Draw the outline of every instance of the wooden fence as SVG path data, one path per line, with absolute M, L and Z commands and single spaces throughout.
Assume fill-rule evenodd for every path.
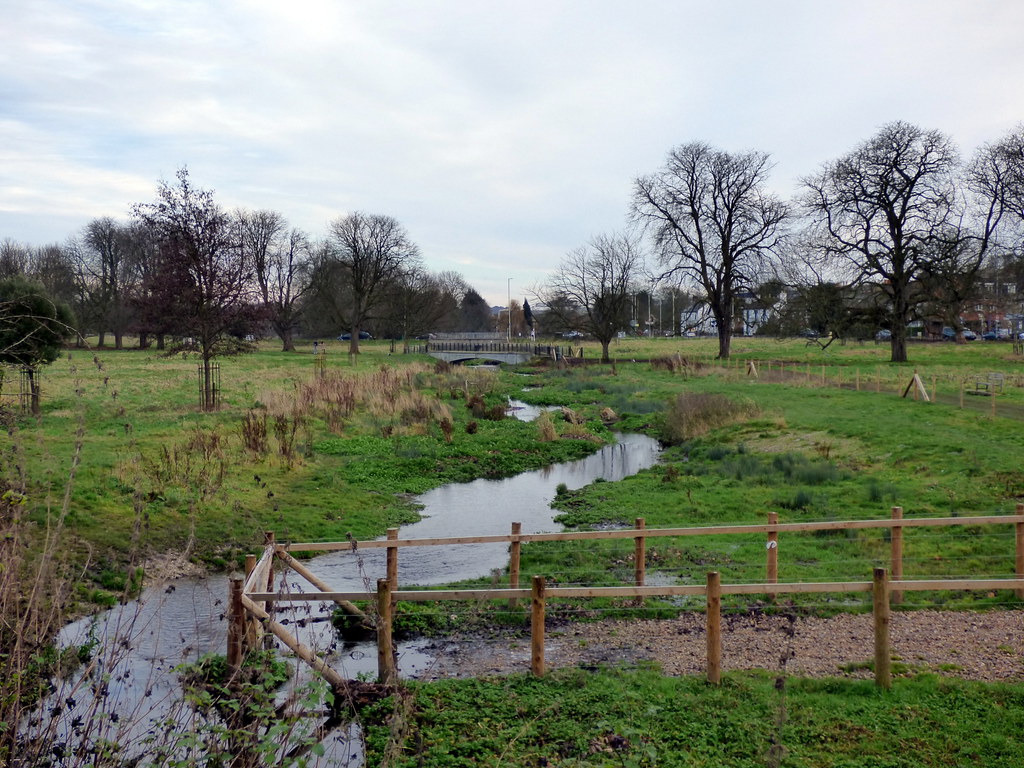
M 888 624 L 891 604 L 900 602 L 904 591 L 967 590 L 1013 590 L 1018 598 L 1024 599 L 1024 504 L 1017 504 L 1015 514 L 946 518 L 904 518 L 901 507 L 892 507 L 890 519 L 780 523 L 772 512 L 767 524 L 651 529 L 639 517 L 634 528 L 621 530 L 522 534 L 520 523 L 512 523 L 512 533 L 504 535 L 399 540 L 397 529 L 390 529 L 384 540 L 278 544 L 270 533 L 262 557 L 248 556 L 245 580 L 232 579 L 229 598 L 228 668 L 238 670 L 246 648 L 255 646 L 261 634 L 271 633 L 337 688 L 345 684 L 342 677 L 273 618 L 274 604 L 332 601 L 376 631 L 378 646 L 378 674 L 380 682 L 390 684 L 398 680 L 390 626 L 397 601 L 481 600 L 508 601 L 511 606 L 528 599 L 531 606 L 531 671 L 538 676 L 544 675 L 544 623 L 546 600 L 553 598 L 636 598 L 692 595 L 705 597 L 707 646 L 706 672 L 709 682 L 719 683 L 721 671 L 721 596 L 726 595 L 762 595 L 873 592 L 875 679 L 879 686 L 888 687 L 891 683 Z M 1012 524 L 1015 529 L 1014 579 L 903 579 L 903 529 L 907 528 Z M 651 538 L 755 533 L 766 537 L 765 583 L 721 584 L 719 572 L 708 572 L 705 584 L 646 586 L 645 581 L 646 539 Z M 785 533 L 877 528 L 890 529 L 890 568 L 875 568 L 873 581 L 831 582 L 778 582 L 778 535 Z M 522 542 L 615 539 L 634 538 L 635 556 L 634 585 L 610 587 L 550 587 L 543 576 L 533 575 L 530 588 L 519 587 Z M 511 545 L 508 588 L 400 590 L 397 581 L 399 551 L 402 547 L 506 543 Z M 387 548 L 385 577 L 377 581 L 377 591 L 334 591 L 289 553 L 298 551 L 317 552 Z M 274 560 L 280 560 L 316 588 L 316 592 L 274 592 Z M 365 615 L 354 603 L 360 601 L 375 604 L 376 618 Z

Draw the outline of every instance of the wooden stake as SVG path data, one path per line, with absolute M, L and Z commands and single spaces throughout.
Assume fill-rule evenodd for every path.
M 397 591 L 398 587 L 398 549 L 397 545 L 388 544 L 386 551 L 386 576 L 390 591 Z M 397 540 L 399 531 L 398 528 L 389 528 L 386 532 L 386 538 L 389 542 Z M 390 609 L 394 610 L 395 606 L 393 603 Z
M 273 592 L 275 585 L 274 558 L 269 558 L 266 587 L 268 592 Z M 265 531 L 265 544 L 270 545 L 275 545 L 275 532 L 271 531 Z M 275 611 L 274 604 L 271 600 L 264 604 L 264 609 L 269 616 L 273 617 Z M 264 636 L 264 648 L 269 650 L 272 646 L 272 639 L 268 636 Z
M 227 664 L 229 677 L 234 677 L 240 671 L 243 655 L 243 644 L 245 632 L 245 613 L 242 603 L 243 579 L 234 576 L 229 583 L 228 627 L 227 638 Z
M 860 381 L 859 368 L 855 370 L 855 390 L 859 392 L 860 390 Z
M 518 589 L 520 576 L 521 544 L 519 537 L 522 527 L 521 522 L 511 522 L 511 532 L 512 538 L 510 544 L 510 570 L 509 585 L 510 589 Z M 518 600 L 512 597 L 509 601 L 509 608 L 514 611 L 518 606 Z
M 720 574 L 716 572 L 709 572 L 707 576 L 706 599 L 707 603 L 706 610 L 707 673 L 708 682 L 715 685 L 721 684 L 721 591 Z
M 255 648 L 260 639 L 261 631 L 259 623 L 255 618 L 247 614 L 244 643 L 247 649 Z M 248 580 L 255 568 L 257 563 L 257 555 L 253 554 L 247 554 L 245 558 L 245 579 L 243 584 L 248 582 Z
M 889 629 L 890 619 L 889 588 L 887 575 L 885 568 L 874 568 L 873 601 L 875 680 L 877 686 L 887 689 L 891 688 L 891 658 Z
M 392 596 L 388 579 L 377 579 L 377 607 L 379 616 L 377 622 L 378 670 L 378 682 L 385 685 L 393 685 L 398 681 L 398 675 L 393 651 L 392 632 Z
M 778 584 L 778 530 L 770 530 L 767 534 L 767 543 L 766 582 L 769 584 Z M 778 513 L 771 510 L 768 514 L 768 522 L 770 526 L 778 523 Z M 767 595 L 768 600 L 774 602 L 776 598 L 776 594 L 770 591 Z
M 960 382 L 959 404 L 959 408 L 962 410 L 964 406 L 964 393 L 965 383 L 962 379 Z
M 906 398 L 907 394 L 913 391 L 913 397 L 915 401 L 919 397 L 926 402 L 930 401 L 929 396 L 919 375 L 916 371 L 912 378 L 902 393 L 902 397 Z
M 634 560 L 635 558 L 634 578 L 636 586 L 644 586 L 645 582 L 646 539 L 642 534 L 634 538 L 635 546 Z M 641 531 L 645 529 L 645 518 L 635 518 L 635 529 Z
M 1024 579 L 1024 523 L 1017 523 L 1015 526 L 1015 576 L 1019 579 Z M 1018 503 L 1016 506 L 1016 515 L 1024 515 L 1024 504 Z M 1024 600 L 1024 589 L 1016 589 L 1016 598 Z
M 901 580 L 903 576 L 903 527 L 895 524 L 891 529 L 891 572 L 893 580 Z M 903 519 L 903 508 L 895 505 L 891 510 L 892 520 L 898 521 Z M 893 590 L 891 594 L 891 603 L 902 603 L 903 595 L 902 591 Z
M 535 575 L 532 580 L 531 615 L 531 672 L 536 677 L 543 677 L 545 673 L 544 642 L 545 634 L 545 577 Z

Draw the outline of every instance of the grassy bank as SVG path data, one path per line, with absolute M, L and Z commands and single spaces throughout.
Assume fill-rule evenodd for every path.
M 700 526 L 734 523 L 765 523 L 769 510 L 778 513 L 780 522 L 885 518 L 893 505 L 903 506 L 906 517 L 963 516 L 1012 513 L 1024 494 L 1024 434 L 1019 421 L 944 404 L 917 402 L 885 390 L 844 388 L 747 375 L 743 369 L 699 365 L 675 368 L 641 362 L 610 367 L 585 367 L 538 377 L 537 387 L 522 396 L 540 403 L 617 401 L 629 426 L 650 431 L 671 442 L 661 465 L 618 483 L 600 483 L 556 497 L 561 522 L 572 527 L 628 527 L 641 516 L 649 527 Z M 962 527 L 905 531 L 905 573 L 907 577 L 1006 576 L 1013 575 L 1013 527 Z M 888 532 L 877 530 L 824 532 L 784 536 L 778 548 L 781 580 L 870 580 L 872 567 L 889 565 Z M 651 540 L 647 567 L 688 583 L 701 583 L 707 570 L 719 570 L 725 583 L 764 580 L 764 537 L 730 537 Z M 531 544 L 524 548 L 524 572 L 550 574 L 563 583 L 628 583 L 632 577 L 632 541 L 594 542 L 570 550 L 563 544 Z M 911 594 L 906 599 L 912 603 L 1014 602 L 1008 594 Z M 707 423 L 707 404 L 718 399 L 729 412 L 722 423 Z M 1020 398 L 1020 390 L 1009 383 L 1000 399 Z M 977 349 L 948 345 L 937 350 L 945 355 Z M 818 602 L 816 608 L 831 610 L 834 601 Z
M 926 676 L 899 681 L 886 693 L 866 682 L 777 678 L 767 674 L 729 674 L 718 689 L 694 678 L 665 678 L 653 670 L 628 671 L 609 669 L 596 673 L 569 669 L 542 680 L 520 677 L 503 680 L 453 680 L 425 685 L 411 684 L 400 707 L 408 716 L 402 741 L 388 744 L 392 734 L 383 724 L 369 729 L 369 763 L 376 764 L 385 752 L 391 755 L 390 766 L 668 766 L 790 766 L 794 768 L 887 768 L 954 765 L 1017 766 L 1024 755 L 1019 733 L 1024 725 L 1024 687 L 1017 685 L 985 685 Z M 385 723 L 397 705 L 389 699 L 371 713 L 376 722 Z
M 390 355 L 387 344 L 370 345 L 354 365 L 346 354 L 329 355 L 323 376 L 316 375 L 312 355 L 262 350 L 255 354 L 221 361 L 222 408 L 212 414 L 198 411 L 196 359 L 168 358 L 152 351 L 70 350 L 44 372 L 43 414 L 38 420 L 9 413 L 3 447 L 4 480 L 24 496 L 27 515 L 40 542 L 48 532 L 63 537 L 66 552 L 88 572 L 94 585 L 118 591 L 116 574 L 165 551 L 181 552 L 218 567 L 238 564 L 243 555 L 260 547 L 264 530 L 274 530 L 281 540 L 332 540 L 378 536 L 389 526 L 417 518 L 409 496 L 448 482 L 507 475 L 587 455 L 610 437 L 596 418 L 543 436 L 536 426 L 505 417 L 506 397 L 519 389 L 490 372 L 448 368 L 429 359 Z

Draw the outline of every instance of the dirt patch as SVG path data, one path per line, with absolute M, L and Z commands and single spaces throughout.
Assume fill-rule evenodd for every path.
M 894 612 L 890 625 L 894 674 L 934 673 L 980 681 L 1024 682 L 1024 610 L 981 613 L 938 611 Z M 829 618 L 755 614 L 723 617 L 723 670 L 764 669 L 774 671 L 782 669 L 799 676 L 868 678 L 872 677 L 873 631 L 870 614 L 844 614 Z M 672 620 L 612 621 L 573 625 L 548 632 L 544 655 L 547 668 L 654 663 L 668 675 L 700 675 L 705 673 L 706 639 L 703 614 L 685 614 Z M 530 643 L 528 635 L 497 640 L 440 642 L 438 661 L 424 677 L 432 678 L 505 675 L 530 671 Z

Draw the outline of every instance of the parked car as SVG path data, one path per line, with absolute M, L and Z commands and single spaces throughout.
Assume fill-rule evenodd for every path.
M 949 327 L 943 327 L 941 334 L 942 340 L 954 341 L 956 337 L 956 333 L 953 328 Z
M 891 340 L 892 335 L 890 330 L 886 329 L 882 329 L 876 333 L 875 338 L 878 341 L 887 341 Z
M 977 340 L 978 337 L 976 333 L 969 329 L 964 329 L 963 334 L 965 340 L 970 341 Z
M 989 331 L 982 334 L 981 339 L 989 341 L 993 341 L 999 339 L 998 334 L 994 331 Z
M 359 340 L 372 340 L 373 336 L 369 333 L 365 331 L 359 331 Z M 341 341 L 351 341 L 351 333 L 346 332 L 341 334 L 337 338 Z

